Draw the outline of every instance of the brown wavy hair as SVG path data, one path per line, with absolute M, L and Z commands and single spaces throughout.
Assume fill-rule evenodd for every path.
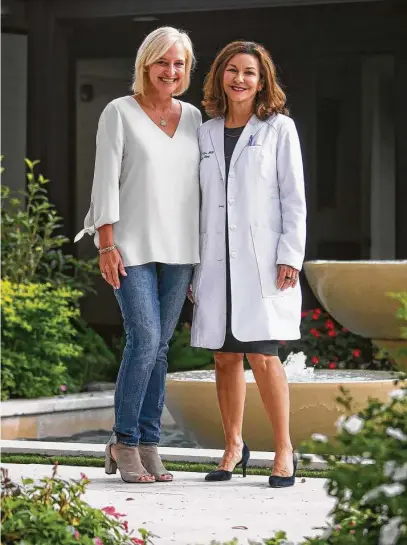
M 223 48 L 216 57 L 205 79 L 204 86 L 204 97 L 202 104 L 209 117 L 223 117 L 227 114 L 228 106 L 228 99 L 223 87 L 223 77 L 226 66 L 232 57 L 238 54 L 249 54 L 254 56 L 259 60 L 260 66 L 260 75 L 263 86 L 256 96 L 254 106 L 254 112 L 260 120 L 266 120 L 272 115 L 278 113 L 289 115 L 288 109 L 285 107 L 286 101 L 286 96 L 279 84 L 276 73 L 276 68 L 268 51 L 262 46 L 254 42 L 238 41 L 234 41 Z

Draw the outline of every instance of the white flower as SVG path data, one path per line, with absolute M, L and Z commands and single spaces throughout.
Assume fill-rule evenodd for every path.
M 380 487 L 384 494 L 388 497 L 392 497 L 400 495 L 405 491 L 405 486 L 399 483 L 394 483 L 392 484 L 385 484 Z
M 314 441 L 326 443 L 328 440 L 326 436 L 322 434 L 314 433 L 313 435 L 312 433 L 312 438 Z
M 338 431 L 341 431 L 343 427 L 343 423 L 347 420 L 346 419 L 345 415 L 341 415 L 335 424 L 336 427 Z
M 403 431 L 398 428 L 396 428 L 389 427 L 386 431 L 388 435 L 392 437 L 401 441 L 407 441 L 407 437 L 404 433 Z
M 400 526 L 402 522 L 402 517 L 394 517 L 390 520 L 388 524 L 382 527 L 380 532 L 379 539 L 379 545 L 395 545 L 397 542 L 400 535 Z
M 348 489 L 345 489 L 344 492 L 344 496 L 343 494 L 344 500 L 349 501 L 351 499 L 352 495 L 352 490 Z
M 389 393 L 389 397 L 393 399 L 400 400 L 404 398 L 407 395 L 406 390 L 400 389 L 395 389 Z
M 398 467 L 394 473 L 393 478 L 394 481 L 400 481 L 407 480 L 407 462 L 405 462 L 403 466 Z
M 384 466 L 384 472 L 383 472 L 385 477 L 391 477 L 393 474 L 396 467 L 396 462 L 393 460 L 389 460 L 388 462 L 387 460 Z
M 364 495 L 361 500 L 362 503 L 366 503 L 378 497 L 381 492 L 388 497 L 392 497 L 400 495 L 404 492 L 405 488 L 402 484 L 398 483 L 393 483 L 391 484 L 385 484 L 375 488 L 371 490 Z
M 343 425 L 343 429 L 354 435 L 359 433 L 360 432 L 364 425 L 364 420 L 358 416 L 354 415 L 349 418 L 346 421 Z

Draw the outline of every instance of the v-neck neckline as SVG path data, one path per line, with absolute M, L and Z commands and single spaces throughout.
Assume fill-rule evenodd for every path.
M 184 116 L 184 109 L 181 101 L 178 100 L 181 108 L 181 113 L 175 130 L 172 136 L 168 135 L 165 131 L 160 128 L 141 106 L 138 102 L 134 96 L 130 95 L 129 98 L 135 103 L 137 107 L 142 113 L 159 132 L 163 134 L 163 136 L 170 140 L 174 140 L 179 131 L 179 128 L 181 124 L 182 120 Z

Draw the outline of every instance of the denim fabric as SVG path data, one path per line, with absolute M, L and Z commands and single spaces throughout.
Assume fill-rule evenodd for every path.
M 143 265 L 126 267 L 127 276 L 120 279 L 121 285 L 115 294 L 121 309 L 126 337 L 126 343 L 116 384 L 115 399 L 115 424 L 113 428 L 119 442 L 136 447 L 140 443 L 158 444 L 161 430 L 160 421 L 164 403 L 168 345 L 178 321 L 186 296 L 192 273 L 192 265 L 174 265 L 154 263 L 148 263 Z

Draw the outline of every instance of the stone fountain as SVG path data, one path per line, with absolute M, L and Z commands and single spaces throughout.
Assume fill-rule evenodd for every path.
M 304 268 L 311 287 L 324 308 L 340 323 L 354 333 L 371 338 L 381 347 L 391 351 L 401 348 L 406 341 L 401 338 L 400 329 L 401 325 L 394 315 L 398 306 L 397 301 L 387 296 L 387 292 L 407 291 L 407 261 L 393 262 L 329 262 L 317 261 L 306 263 Z M 331 437 L 336 434 L 336 422 L 345 409 L 335 401 L 341 385 L 347 388 L 354 401 L 354 411 L 363 408 L 371 396 L 385 402 L 390 392 L 395 388 L 392 375 L 386 372 L 350 370 L 317 370 L 304 368 L 305 355 L 299 354 L 289 357 L 285 364 L 290 393 L 290 425 L 294 449 L 316 432 Z M 224 448 L 223 432 L 217 402 L 214 371 L 193 371 L 184 373 L 175 373 L 168 376 L 166 404 L 176 422 L 186 433 L 190 433 L 201 446 L 207 448 Z M 246 405 L 243 435 L 252 450 L 271 451 L 274 447 L 271 428 L 251 372 L 246 372 L 247 386 Z
M 341 384 L 349 389 L 354 401 L 355 411 L 365 406 L 369 397 L 375 397 L 383 401 L 388 400 L 388 395 L 394 388 L 392 375 L 387 372 L 343 370 L 316 370 L 305 367 L 305 355 L 301 354 L 290 355 L 284 364 L 289 384 L 290 396 L 290 419 L 291 437 L 295 448 L 314 433 L 319 433 L 331 437 L 337 432 L 335 424 L 345 410 L 336 401 Z M 169 374 L 167 382 L 166 405 L 178 426 L 204 448 L 223 448 L 224 443 L 222 426 L 217 401 L 214 371 L 189 371 Z M 272 451 L 274 447 L 272 433 L 252 372 L 246 371 L 247 392 L 243 436 L 251 449 L 261 451 Z

